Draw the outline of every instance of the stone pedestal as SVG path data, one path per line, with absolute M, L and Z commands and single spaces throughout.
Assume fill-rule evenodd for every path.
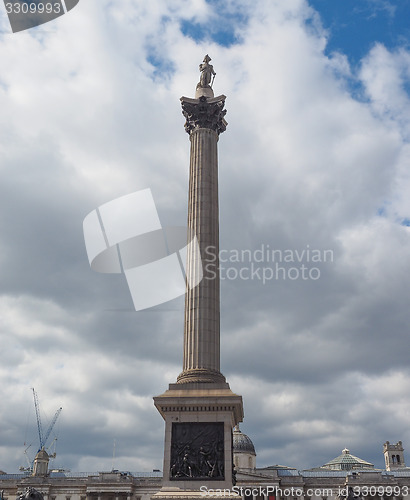
M 218 489 L 222 488 L 231 489 L 234 481 L 233 470 L 232 429 L 243 417 L 242 397 L 235 394 L 231 391 L 227 383 L 217 384 L 192 383 L 188 384 L 171 384 L 168 391 L 160 396 L 154 398 L 154 404 L 165 420 L 165 435 L 163 481 L 163 488 L 178 488 L 183 490 L 200 491 L 201 486 Z
M 220 492 L 218 491 L 212 491 L 207 497 L 204 493 L 204 491 L 185 491 L 175 488 L 176 489 L 170 488 L 166 490 L 164 489 L 155 494 L 150 498 L 153 500 L 203 500 L 207 498 L 211 498 L 213 500 L 241 500 L 242 497 L 232 491 L 225 490 Z
M 219 492 L 220 491 L 212 491 L 207 497 L 204 493 L 204 491 L 184 491 L 177 488 L 170 488 L 166 490 L 164 489 L 155 494 L 150 498 L 153 500 L 203 500 L 207 498 L 211 498 L 213 500 L 241 500 L 242 497 L 232 491 L 227 490 Z

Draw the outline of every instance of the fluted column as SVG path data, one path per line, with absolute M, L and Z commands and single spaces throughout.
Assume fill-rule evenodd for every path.
M 194 282 L 199 273 L 203 272 L 203 278 L 195 288 L 187 287 L 185 300 L 184 348 L 183 371 L 178 378 L 178 383 L 199 382 L 225 382 L 225 378 L 220 372 L 220 290 L 219 267 L 219 219 L 218 196 L 218 161 L 217 146 L 219 135 L 226 127 L 224 104 L 225 96 L 213 98 L 203 96 L 198 99 L 181 98 L 183 113 L 187 120 L 185 126 L 191 140 L 188 216 L 188 242 L 195 235 L 199 245 L 189 245 L 187 257 L 187 271 L 188 281 Z M 199 246 L 200 256 L 196 253 Z

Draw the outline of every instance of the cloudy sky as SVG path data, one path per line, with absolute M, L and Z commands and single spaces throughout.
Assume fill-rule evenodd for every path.
M 209 52 L 216 72 L 215 95 L 226 94 L 228 128 L 219 140 L 221 246 L 227 257 L 244 250 L 252 252 L 253 262 L 225 262 L 221 271 L 221 367 L 233 391 L 243 395 L 245 414 L 242 430 L 252 438 L 256 448 L 258 466 L 281 464 L 304 468 L 322 465 L 348 447 L 352 453 L 381 467 L 383 442 L 402 440 L 410 463 L 409 277 L 410 273 L 410 10 L 405 0 L 231 0 L 227 1 L 183 0 L 82 0 L 69 14 L 37 28 L 12 34 L 4 8 L 0 7 L 0 231 L 0 469 L 13 473 L 26 463 L 24 449 L 32 460 L 39 444 L 31 387 L 38 392 L 44 426 L 60 405 L 63 409 L 55 429 L 58 438 L 53 466 L 79 471 L 162 469 L 164 424 L 151 399 L 174 382 L 182 367 L 183 297 L 136 313 L 124 276 L 100 274 L 89 269 L 82 228 L 84 216 L 102 204 L 138 190 L 151 188 L 163 226 L 186 224 L 189 148 L 179 97 L 194 95 L 200 61 Z M 274 279 L 240 279 L 237 272 L 252 265 L 270 269 Z M 287 262 L 270 262 L 264 249 L 288 256 Z

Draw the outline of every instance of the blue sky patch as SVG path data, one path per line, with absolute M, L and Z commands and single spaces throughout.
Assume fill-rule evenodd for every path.
M 219 30 L 217 25 L 211 29 L 208 24 L 202 24 L 184 20 L 181 23 L 181 30 L 184 35 L 189 37 L 198 42 L 208 39 L 210 39 L 218 44 L 222 46 L 228 47 L 238 42 L 238 39 L 235 33 L 235 24 L 229 25 L 229 24 L 222 28 L 221 26 Z
M 310 5 L 319 12 L 324 26 L 329 33 L 327 52 L 340 51 L 347 55 L 350 62 L 356 65 L 369 51 L 376 42 L 380 42 L 390 49 L 401 45 L 410 46 L 410 3 L 406 0 L 393 1 L 381 0 L 309 0 Z
M 189 37 L 198 42 L 205 40 L 210 40 L 224 47 L 228 47 L 241 42 L 238 32 L 241 27 L 245 26 L 249 18 L 249 14 L 239 6 L 232 6 L 222 3 L 218 0 L 207 0 L 208 4 L 217 6 L 214 11 L 215 15 L 204 23 L 198 23 L 191 20 L 183 20 L 181 23 L 181 30 L 184 35 Z
M 148 51 L 147 60 L 155 69 L 153 73 L 154 79 L 157 79 L 157 77 L 164 77 L 164 75 L 171 75 L 175 72 L 175 68 L 172 62 L 166 59 L 159 55 L 154 51 Z

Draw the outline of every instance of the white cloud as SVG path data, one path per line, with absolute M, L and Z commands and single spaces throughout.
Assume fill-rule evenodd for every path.
M 405 85 L 408 85 L 410 77 L 410 55 L 408 51 L 403 48 L 391 52 L 380 43 L 374 46 L 363 62 L 360 75 L 373 107 L 375 111 L 381 115 L 386 115 L 399 124 L 407 133 L 408 139 L 409 115 L 409 97 Z

